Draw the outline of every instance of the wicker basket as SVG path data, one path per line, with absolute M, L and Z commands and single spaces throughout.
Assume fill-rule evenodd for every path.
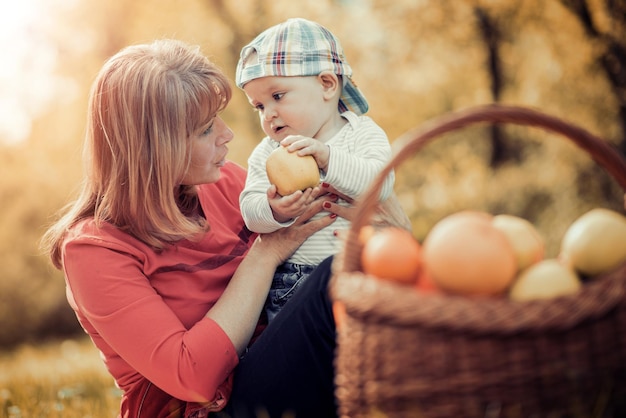
M 370 277 L 360 271 L 361 246 L 357 237 L 361 228 L 370 222 L 383 181 L 388 173 L 438 135 L 479 122 L 508 123 L 535 126 L 562 134 L 586 151 L 626 190 L 626 163 L 614 149 L 604 141 L 573 125 L 530 109 L 505 106 L 489 105 L 449 114 L 398 139 L 394 144 L 394 157 L 359 202 L 343 253 L 336 260 L 330 295 L 345 306 L 346 316 L 338 332 L 338 346 L 336 354 L 336 393 L 341 417 L 463 417 L 626 417 L 626 265 L 585 285 L 579 294 L 546 301 L 512 302 L 505 298 L 473 298 L 440 294 L 422 294 L 408 290 L 404 286 Z

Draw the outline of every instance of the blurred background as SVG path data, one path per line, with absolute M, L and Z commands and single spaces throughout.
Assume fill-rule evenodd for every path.
M 126 45 L 162 38 L 177 38 L 200 46 L 232 79 L 240 48 L 264 29 L 287 18 L 299 16 L 318 21 L 339 36 L 354 71 L 355 79 L 370 102 L 370 114 L 387 132 L 392 143 L 399 135 L 444 113 L 493 102 L 528 106 L 574 123 L 601 137 L 624 155 L 626 148 L 626 6 L 625 0 L 313 0 L 144 0 L 0 0 L 0 260 L 0 348 L 10 348 L 20 343 L 82 334 L 66 302 L 63 279 L 37 247 L 42 233 L 77 190 L 83 174 L 81 151 L 89 85 L 105 59 Z M 398 167 L 396 190 L 413 223 L 415 236 L 421 240 L 436 221 L 450 213 L 468 208 L 521 216 L 533 222 L 547 241 L 548 256 L 555 256 L 564 231 L 575 218 L 593 207 L 607 207 L 623 213 L 623 191 L 601 166 L 568 139 L 535 128 L 480 125 L 439 137 Z M 256 115 L 236 87 L 233 100 L 223 116 L 237 135 L 231 147 L 231 159 L 245 166 L 247 157 L 261 136 Z

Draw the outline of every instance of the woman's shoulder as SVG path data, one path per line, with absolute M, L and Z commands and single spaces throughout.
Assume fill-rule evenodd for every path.
M 104 222 L 97 223 L 93 217 L 89 217 L 78 222 L 69 229 L 64 241 L 64 248 L 85 246 L 100 247 L 119 252 L 132 254 L 136 256 L 153 251 L 149 246 L 121 229 L 116 227 L 110 223 Z

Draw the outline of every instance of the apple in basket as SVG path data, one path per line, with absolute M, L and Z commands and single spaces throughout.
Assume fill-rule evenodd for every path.
M 513 281 L 517 272 L 517 263 L 515 253 L 504 232 L 493 225 L 493 215 L 483 212 L 466 210 L 452 214 L 437 222 L 427 235 L 423 243 L 423 254 L 425 274 L 431 278 L 436 287 L 445 292 L 464 295 L 478 295 L 487 296 L 502 295 Z
M 521 272 L 511 287 L 509 294 L 510 299 L 516 301 L 524 301 L 553 298 L 566 295 L 571 295 L 576 293 L 581 289 L 582 285 L 581 281 L 575 271 L 568 265 L 556 259 L 546 259 L 532 265 Z
M 270 183 L 275 185 L 280 196 L 287 196 L 299 190 L 303 190 L 317 186 L 320 181 L 319 169 L 315 160 L 311 155 L 304 156 L 300 156 L 296 152 L 289 152 L 285 146 L 278 146 L 268 157 L 266 161 L 266 167 L 267 173 Z
M 586 276 L 594 276 L 614 270 L 626 261 L 626 217 L 617 212 L 603 208 L 594 208 L 581 216 L 570 225 L 562 239 L 559 258 L 568 263 L 579 273 Z
M 367 228 L 360 233 L 359 240 L 364 244 L 361 254 L 361 263 L 363 272 L 378 278 L 405 284 L 415 284 L 420 274 L 422 266 L 422 249 L 419 243 L 408 230 L 397 227 L 385 227 L 378 229 Z
M 506 236 L 513 249 L 516 259 L 518 272 L 544 259 L 545 251 L 545 247 L 544 240 L 535 227 L 531 222 L 523 218 L 517 216 L 506 214 L 499 214 L 494 216 L 492 222 L 494 227 L 502 231 Z

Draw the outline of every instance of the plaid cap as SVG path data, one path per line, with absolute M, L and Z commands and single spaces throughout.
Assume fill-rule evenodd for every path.
M 369 107 L 366 99 L 352 79 L 352 70 L 346 59 L 338 39 L 328 30 L 319 24 L 300 18 L 291 18 L 262 32 L 255 39 L 242 49 L 236 72 L 236 85 L 241 88 L 250 81 L 258 78 L 270 76 L 315 76 L 324 71 L 331 71 L 343 78 L 343 89 L 339 104 L 340 112 L 350 110 L 359 115 L 367 112 Z

